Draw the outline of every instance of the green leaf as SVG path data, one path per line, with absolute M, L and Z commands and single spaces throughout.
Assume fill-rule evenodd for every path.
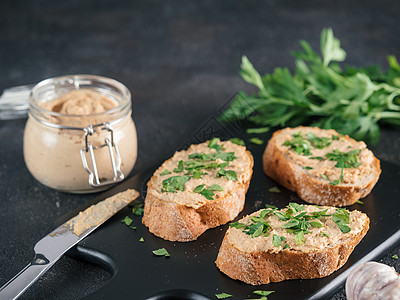
M 277 247 L 281 246 L 283 242 L 286 238 L 282 236 L 279 236 L 275 234 L 273 234 L 273 238 L 272 242 L 275 247 Z
M 299 232 L 295 235 L 295 239 L 296 243 L 300 245 L 300 246 L 304 244 L 305 240 L 304 233 L 305 232 L 301 231 Z
M 207 199 L 210 200 L 214 200 L 213 196 L 216 195 L 213 192 L 207 189 L 203 189 L 200 193 L 201 194 Z
M 174 169 L 174 172 L 179 173 L 179 172 L 183 172 L 184 168 L 183 162 L 181 159 L 178 164 L 178 167 Z
M 251 134 L 259 134 L 268 132 L 270 129 L 270 127 L 262 127 L 260 128 L 250 128 L 246 130 L 246 133 Z
M 206 184 L 203 184 L 196 186 L 193 191 L 195 193 L 199 193 L 204 189 L 205 185 Z
M 259 296 L 265 296 L 265 297 L 270 295 L 271 294 L 275 292 L 276 291 L 267 291 L 257 290 L 252 293 Z
M 261 76 L 251 63 L 246 56 L 242 56 L 242 61 L 240 74 L 245 81 L 256 86 L 261 90 L 265 89 L 264 88 L 264 85 L 261 79 Z
M 125 217 L 125 218 L 121 220 L 121 222 L 128 226 L 129 226 L 131 225 L 133 221 L 130 217 L 126 216 Z
M 172 173 L 168 170 L 166 169 L 159 174 L 162 176 L 167 175 Z
M 299 221 L 297 219 L 293 219 L 288 222 L 280 226 L 283 228 L 288 229 L 286 228 L 291 228 L 295 227 L 299 225 Z
M 144 238 L 142 236 L 139 240 L 140 242 L 144 242 Z
M 223 191 L 223 189 L 220 185 L 216 184 L 213 184 L 207 188 L 209 189 L 207 190 L 212 191 Z
M 322 223 L 321 223 L 317 221 L 312 221 L 311 220 L 310 225 L 315 228 L 319 228 L 323 227 Z
M 173 192 L 184 191 L 184 186 L 186 182 L 191 178 L 188 176 L 182 175 L 184 176 L 175 176 L 169 177 L 169 178 L 162 181 L 162 183 L 163 187 L 161 191 L 164 192 Z
M 280 193 L 281 192 L 279 188 L 277 187 L 272 187 L 267 191 L 274 193 Z
M 245 144 L 243 140 L 239 138 L 232 138 L 228 141 L 230 141 L 235 144 L 242 146 L 245 146 Z
M 132 206 L 132 213 L 138 216 L 139 216 L 143 215 L 144 209 L 144 204 L 139 202 L 134 202 Z
M 254 144 L 259 145 L 261 145 L 265 142 L 259 138 L 255 137 L 254 138 L 250 138 L 249 141 Z
M 220 139 L 215 137 L 211 139 L 208 146 L 210 149 L 214 149 L 219 153 L 221 153 L 222 149 L 222 147 L 223 146 L 219 145 Z
M 220 294 L 215 294 L 216 298 L 219 299 L 224 299 L 228 298 L 233 297 L 231 294 L 223 293 L 218 293 Z
M 166 249 L 164 248 L 159 248 L 161 249 L 153 250 L 152 253 L 157 256 L 162 256 L 169 257 L 170 255 Z
M 336 38 L 334 37 L 332 29 L 328 28 L 329 29 L 323 29 L 321 33 L 321 51 L 323 59 L 323 64 L 324 66 L 328 66 L 331 61 L 335 61 L 340 62 L 344 61 L 346 57 L 346 52 L 341 48 L 340 47 L 340 41 Z

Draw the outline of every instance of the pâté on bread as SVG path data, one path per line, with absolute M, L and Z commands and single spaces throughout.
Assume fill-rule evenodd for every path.
M 347 136 L 343 136 L 334 130 L 326 130 L 315 127 L 305 127 L 301 126 L 296 128 L 287 128 L 276 131 L 268 142 L 263 155 L 263 169 L 266 174 L 283 186 L 297 193 L 300 198 L 309 203 L 320 205 L 345 206 L 354 204 L 359 199 L 368 195 L 378 180 L 381 172 L 380 162 L 366 146 L 364 142 L 359 142 Z
M 216 260 L 217 267 L 224 273 L 234 279 L 240 280 L 252 285 L 259 285 L 291 279 L 308 279 L 326 277 L 344 265 L 354 248 L 365 235 L 369 228 L 369 219 L 367 215 L 358 211 L 349 211 L 345 209 L 328 206 L 301 205 L 291 202 L 287 208 L 279 210 L 272 208 L 262 209 L 232 224 L 225 235 Z
M 183 242 L 195 240 L 206 230 L 226 223 L 234 219 L 244 207 L 245 195 L 248 189 L 253 170 L 253 158 L 250 152 L 243 146 L 227 141 L 221 141 L 216 137 L 207 142 L 191 146 L 186 150 L 177 152 L 157 169 L 148 183 L 142 222 L 148 227 L 150 232 L 166 240 Z

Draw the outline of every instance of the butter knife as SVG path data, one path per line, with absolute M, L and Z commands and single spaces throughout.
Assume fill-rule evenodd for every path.
M 75 245 L 86 237 L 117 212 L 136 199 L 140 195 L 136 190 L 130 189 L 106 199 L 88 208 L 60 226 L 39 241 L 34 247 L 35 255 L 31 262 L 13 278 L 0 288 L 0 299 L 16 299 L 20 296 L 42 275 L 53 266 L 56 261 L 66 252 Z

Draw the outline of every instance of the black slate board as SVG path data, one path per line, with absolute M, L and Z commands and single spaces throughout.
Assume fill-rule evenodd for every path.
M 344 282 L 352 267 L 357 263 L 373 260 L 382 256 L 400 241 L 400 211 L 398 205 L 400 167 L 387 162 L 381 162 L 382 172 L 380 179 L 370 195 L 363 199 L 364 204 L 356 204 L 347 208 L 351 210 L 360 210 L 368 214 L 371 220 L 370 229 L 366 236 L 355 249 L 348 261 L 342 268 L 326 278 L 307 280 L 293 280 L 254 287 L 231 279 L 220 272 L 216 267 L 214 262 L 217 256 L 218 250 L 228 225 L 221 226 L 207 231 L 195 241 L 184 243 L 166 241 L 151 234 L 141 222 L 141 217 L 133 215 L 130 208 L 125 208 L 109 220 L 99 229 L 88 237 L 69 254 L 100 264 L 113 273 L 113 278 L 97 291 L 89 295 L 84 299 L 108 299 L 115 298 L 122 299 L 126 297 L 133 299 L 208 299 L 204 295 L 214 300 L 217 293 L 225 292 L 234 295 L 233 299 L 254 298 L 251 293 L 256 290 L 272 290 L 276 292 L 269 297 L 274 300 L 285 299 L 330 299 Z M 262 172 L 261 156 L 265 146 L 257 146 L 249 144 L 248 147 L 255 159 L 254 174 L 246 198 L 245 209 L 239 214 L 238 219 L 269 204 L 282 208 L 291 202 L 305 203 L 293 193 L 278 185 Z M 156 167 L 135 176 L 106 192 L 92 202 L 100 200 L 127 188 L 134 188 L 141 192 L 140 202 L 144 200 L 147 182 Z M 167 258 L 154 256 L 151 251 L 165 247 L 171 256 Z M 132 225 L 138 227 L 134 231 L 120 222 L 127 214 L 134 220 Z M 277 185 L 282 193 L 272 193 L 267 190 Z M 178 289 L 187 289 L 201 294 L 188 293 Z M 138 241 L 143 236 L 144 242 Z

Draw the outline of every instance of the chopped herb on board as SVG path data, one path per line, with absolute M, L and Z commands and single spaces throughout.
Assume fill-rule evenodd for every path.
M 139 240 L 139 242 L 144 242 L 144 238 L 142 236 Z
M 241 146 L 245 146 L 245 144 L 243 140 L 239 138 L 231 138 L 229 141 L 233 143 Z
M 233 297 L 233 295 L 225 293 L 218 293 L 220 294 L 215 294 L 216 298 L 219 299 L 226 299 L 232 297 Z
M 270 129 L 270 127 L 261 127 L 259 128 L 250 128 L 246 130 L 246 133 L 251 134 L 259 134 L 268 132 Z
M 169 257 L 170 255 L 166 249 L 164 248 L 159 248 L 161 249 L 153 250 L 152 253 L 157 256 L 162 256 Z
M 364 204 L 364 202 L 360 200 L 357 200 L 356 203 L 358 204 L 362 204 L 360 205 Z
M 133 221 L 129 216 L 125 216 L 125 218 L 121 220 L 121 222 L 128 226 L 129 226 L 131 225 Z
M 139 202 L 134 202 L 133 206 L 132 207 L 132 213 L 138 216 L 139 216 L 143 215 L 144 209 L 144 204 Z
M 259 145 L 261 145 L 265 142 L 259 138 L 255 137 L 254 138 L 250 138 L 249 141 L 254 144 Z
M 267 191 L 274 193 L 279 193 L 282 191 L 277 187 L 272 187 Z
M 395 254 L 391 257 L 396 260 L 400 258 L 397 256 L 399 255 Z
M 264 296 L 264 297 L 268 296 L 276 291 L 268 291 L 256 290 L 258 291 L 254 291 L 253 294 L 260 296 Z

